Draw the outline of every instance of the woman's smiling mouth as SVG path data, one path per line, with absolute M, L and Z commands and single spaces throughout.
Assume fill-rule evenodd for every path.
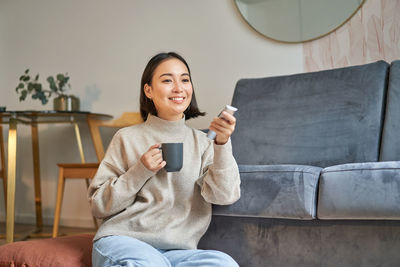
M 185 99 L 185 97 L 173 97 L 168 99 L 172 100 L 174 103 L 183 103 Z

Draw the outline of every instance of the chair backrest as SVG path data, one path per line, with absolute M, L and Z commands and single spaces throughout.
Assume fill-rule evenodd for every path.
M 122 128 L 141 123 L 144 122 L 139 112 L 124 112 L 120 117 L 112 120 L 100 120 L 89 117 L 88 120 L 89 128 L 94 146 L 97 158 L 99 162 L 103 159 L 105 153 L 103 144 L 100 132 L 100 127 L 117 128 Z

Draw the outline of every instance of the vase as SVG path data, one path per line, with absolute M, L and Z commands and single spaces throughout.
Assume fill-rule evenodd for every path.
M 73 95 L 61 95 L 53 99 L 53 109 L 57 111 L 79 111 L 80 107 L 80 103 L 79 98 Z

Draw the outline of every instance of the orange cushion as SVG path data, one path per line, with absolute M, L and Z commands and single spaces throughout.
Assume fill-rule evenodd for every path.
M 91 267 L 91 256 L 93 235 L 87 234 L 82 234 L 78 235 L 45 239 L 15 242 L 0 246 L 0 267 L 46 267 L 44 266 L 73 267 L 86 266 Z

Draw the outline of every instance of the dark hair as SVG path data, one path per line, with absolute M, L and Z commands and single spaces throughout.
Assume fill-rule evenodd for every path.
M 175 58 L 179 60 L 184 63 L 188 70 L 189 74 L 190 81 L 192 84 L 193 92 L 191 101 L 188 107 L 184 112 L 185 118 L 186 120 L 200 116 L 206 115 L 206 113 L 199 110 L 195 96 L 191 75 L 190 69 L 187 63 L 182 56 L 174 52 L 170 52 L 166 53 L 163 52 L 156 55 L 151 58 L 145 68 L 143 72 L 141 81 L 140 104 L 140 112 L 143 120 L 146 120 L 149 113 L 153 115 L 157 115 L 157 111 L 152 100 L 148 99 L 144 92 L 144 88 L 145 84 L 151 85 L 151 83 L 154 73 L 155 69 L 164 61 L 168 59 Z

